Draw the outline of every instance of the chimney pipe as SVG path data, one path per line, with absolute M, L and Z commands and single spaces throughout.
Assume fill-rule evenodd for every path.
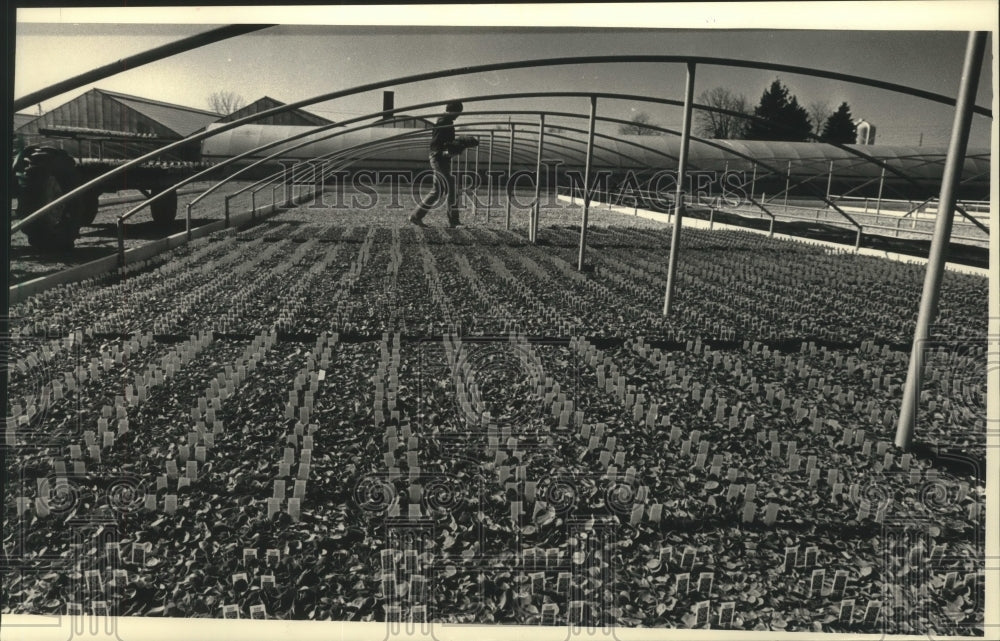
M 383 91 L 383 104 L 382 111 L 391 111 L 394 107 L 394 91 L 387 91 Z M 392 117 L 391 114 L 383 114 L 382 119 L 386 120 Z

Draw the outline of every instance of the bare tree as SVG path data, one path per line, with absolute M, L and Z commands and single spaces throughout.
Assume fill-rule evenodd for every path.
M 701 137 L 720 139 L 734 139 L 743 137 L 748 121 L 737 115 L 704 110 L 698 110 L 696 114 L 697 132 Z M 745 96 L 741 94 L 736 94 L 723 87 L 718 87 L 702 92 L 699 96 L 697 102 L 705 106 L 726 110 L 740 114 L 750 114 L 751 110 Z
M 207 100 L 211 110 L 222 115 L 228 115 L 244 107 L 246 103 L 243 97 L 231 91 L 216 91 L 211 94 Z
M 831 107 L 829 102 L 825 101 L 813 101 L 807 107 L 807 109 L 814 133 L 818 136 L 822 134 L 825 123 L 834 111 Z
M 662 135 L 664 133 L 654 128 L 659 125 L 652 121 L 651 117 L 645 112 L 639 112 L 632 117 L 629 124 L 620 125 L 619 129 L 619 133 L 625 135 Z

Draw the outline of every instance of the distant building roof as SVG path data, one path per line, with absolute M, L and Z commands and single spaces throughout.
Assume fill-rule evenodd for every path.
M 17 129 L 38 117 L 38 114 L 14 113 L 13 116 L 13 129 Z
M 315 127 L 334 123 L 327 119 L 297 108 L 279 114 L 275 114 L 255 121 L 255 124 L 290 125 L 306 126 L 311 125 Z M 216 122 L 228 122 L 284 105 L 285 103 L 265 95 L 256 101 L 237 110 L 221 118 Z
M 220 117 L 217 113 L 115 92 L 102 89 L 96 89 L 101 93 L 117 101 L 143 115 L 158 122 L 167 128 L 175 132 L 181 137 L 185 137 L 203 128 Z

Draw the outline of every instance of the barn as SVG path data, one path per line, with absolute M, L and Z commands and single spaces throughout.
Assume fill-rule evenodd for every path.
M 304 126 L 321 126 L 333 123 L 329 120 L 301 109 L 293 109 L 277 114 L 271 115 L 256 121 L 255 124 Z M 268 96 L 263 97 L 227 115 L 217 121 L 221 123 L 229 122 L 268 110 L 277 107 L 284 106 L 285 103 Z
M 23 137 L 25 144 L 47 144 L 61 148 L 78 158 L 132 158 L 159 147 L 166 143 L 184 138 L 218 120 L 221 116 L 214 112 L 101 89 L 95 88 L 18 127 L 14 133 Z M 182 160 L 197 160 L 200 154 L 199 145 L 195 144 L 178 149 L 172 158 Z

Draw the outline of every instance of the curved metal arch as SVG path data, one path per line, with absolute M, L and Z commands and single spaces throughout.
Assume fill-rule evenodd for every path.
M 955 99 L 942 95 L 902 85 L 854 75 L 791 65 L 715 57 L 667 55 L 609 55 L 548 58 L 461 67 L 417 74 L 379 81 L 327 93 L 275 107 L 231 121 L 213 130 L 196 133 L 125 163 L 61 196 L 20 221 L 11 231 L 16 231 L 29 221 L 93 187 L 138 165 L 191 142 L 197 142 L 227 130 L 267 117 L 322 102 L 392 86 L 469 74 L 539 67 L 591 64 L 658 63 L 684 63 L 690 66 L 699 64 L 768 70 L 806 75 L 870 86 L 949 105 L 956 105 Z M 975 113 L 992 117 L 992 111 L 983 107 L 972 106 Z M 379 111 L 379 113 L 397 113 L 397 109 Z

